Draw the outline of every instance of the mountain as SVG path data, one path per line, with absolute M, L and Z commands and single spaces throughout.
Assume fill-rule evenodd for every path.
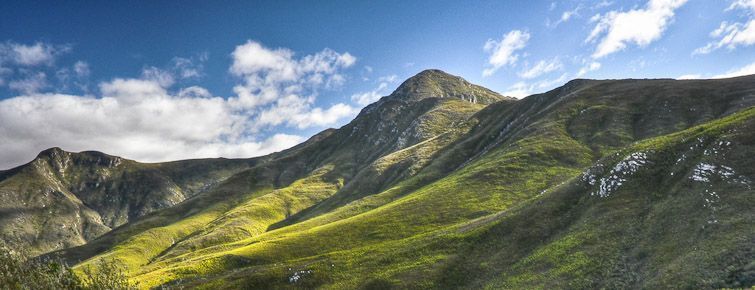
M 0 174 L 0 189 L 3 199 L 25 201 L 43 196 L 38 190 L 55 187 L 68 198 L 54 201 L 80 205 L 60 212 L 61 217 L 87 209 L 102 220 L 100 231 L 69 245 L 54 247 L 55 238 L 2 234 L 2 239 L 32 248 L 42 240 L 51 245 L 37 252 L 61 249 L 44 256 L 65 259 L 79 271 L 97 268 L 101 261 L 118 264 L 142 287 L 169 286 L 212 288 L 514 288 L 699 288 L 750 287 L 755 283 L 752 185 L 755 175 L 755 76 L 713 80 L 573 80 L 553 90 L 516 101 L 439 70 L 426 70 L 403 82 L 395 92 L 364 108 L 352 122 L 340 128 L 326 130 L 293 148 L 266 156 L 242 160 L 211 159 L 145 164 L 124 160 L 118 165 L 92 157 L 106 154 L 54 152 L 84 162 L 52 161 L 45 152 L 32 163 Z M 119 185 L 110 191 L 81 186 L 101 179 Z M 13 209 L 34 217 L 29 205 L 21 203 Z M 100 202 L 117 195 L 119 203 Z
M 145 164 L 99 152 L 90 151 L 78 153 L 66 152 L 59 148 L 51 148 L 42 152 L 31 162 L 7 171 L 0 172 L 0 222 L 3 226 L 0 233 L 6 243 L 19 246 L 32 255 L 84 244 L 116 227 L 157 210 L 170 207 L 207 190 L 234 173 L 254 164 L 244 160 L 191 160 L 158 164 Z

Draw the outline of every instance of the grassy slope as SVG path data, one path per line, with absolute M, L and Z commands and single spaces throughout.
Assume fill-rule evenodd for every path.
M 499 267 L 484 265 L 480 272 L 494 273 L 484 279 L 469 281 L 459 278 L 453 265 L 466 265 L 455 255 L 475 243 L 485 235 L 478 230 L 459 230 L 477 224 L 487 224 L 498 221 L 501 216 L 540 199 L 543 191 L 576 176 L 591 163 L 635 140 L 671 132 L 724 115 L 747 105 L 753 99 L 736 95 L 742 82 L 726 84 L 724 93 L 716 95 L 718 86 L 698 82 L 681 85 L 672 81 L 652 81 L 639 86 L 630 82 L 577 81 L 552 92 L 528 98 L 515 104 L 495 104 L 477 114 L 462 131 L 465 137 L 436 143 L 444 134 L 377 159 L 368 172 L 395 172 L 388 169 L 411 156 L 419 156 L 417 172 L 379 186 L 376 195 L 353 192 L 347 195 L 335 194 L 332 185 L 338 187 L 339 179 L 321 179 L 329 174 L 314 174 L 277 190 L 253 194 L 223 208 L 183 233 L 186 243 L 175 248 L 169 238 L 149 230 L 137 235 L 144 239 L 128 239 L 98 258 L 115 256 L 129 262 L 135 279 L 153 285 L 179 279 L 203 276 L 209 279 L 270 286 L 307 286 L 324 285 L 349 288 L 365 284 L 377 286 L 403 281 L 404 286 L 429 286 L 439 281 L 481 286 L 500 274 Z M 285 202 L 275 194 L 281 192 L 310 192 L 311 185 L 316 197 L 310 205 L 327 198 L 307 214 L 286 219 Z M 563 240 L 564 248 L 591 236 L 587 233 Z M 255 233 L 238 235 L 237 226 L 202 226 L 211 225 L 253 226 Z M 160 228 L 161 233 L 185 228 L 183 221 Z M 543 227 L 552 227 L 568 220 L 567 218 L 545 220 Z M 140 246 L 161 244 L 148 254 L 136 251 Z M 287 280 L 301 270 L 313 271 L 298 274 L 305 277 L 293 284 Z M 533 240 L 513 240 L 525 248 L 536 245 Z M 272 205 L 274 209 L 268 219 L 254 213 L 266 212 Z M 502 280 L 494 280 L 501 285 L 524 285 Z M 260 232 L 264 224 L 271 224 L 270 231 Z M 507 249 L 499 244 L 493 244 L 489 249 Z M 472 263 L 471 268 L 479 267 L 485 263 Z M 696 94 L 682 91 L 687 89 L 698 90 Z M 458 277 L 447 281 L 442 277 Z
M 545 288 L 558 287 L 581 288 L 689 288 L 745 287 L 752 285 L 753 235 L 752 197 L 755 174 L 752 165 L 755 149 L 755 108 L 681 132 L 652 139 L 629 147 L 600 161 L 591 172 L 600 172 L 599 167 L 612 168 L 630 153 L 643 152 L 647 154 L 646 164 L 633 174 L 627 174 L 625 183 L 605 197 L 589 194 L 598 190 L 599 183 L 592 185 L 579 178 L 546 194 L 542 197 L 492 220 L 473 224 L 476 229 L 468 229 L 470 245 L 448 262 L 441 281 L 463 287 L 518 288 Z M 724 165 L 732 168 L 731 175 L 712 173 L 705 182 L 693 180 L 698 164 Z M 612 175 L 605 170 L 598 178 Z
M 273 190 L 270 183 L 264 191 L 244 195 L 228 192 L 227 194 L 237 197 L 239 201 L 233 203 L 223 200 L 211 206 L 221 208 L 220 210 L 204 210 L 196 215 L 201 216 L 183 219 L 175 216 L 167 217 L 178 222 L 169 222 L 158 228 L 138 227 L 142 230 L 120 230 L 132 233 L 143 231 L 134 235 L 124 234 L 122 238 L 112 239 L 120 243 L 114 250 L 97 257 L 107 259 L 114 258 L 124 262 L 127 267 L 134 269 L 149 264 L 146 268 L 161 267 L 160 261 L 166 259 L 185 259 L 185 253 L 196 255 L 210 251 L 201 249 L 211 247 L 212 252 L 228 246 L 223 243 L 260 234 L 275 223 L 281 221 L 305 208 L 315 205 L 324 198 L 332 195 L 343 186 L 343 169 L 336 170 L 338 166 L 329 162 L 302 179 L 295 181 L 287 186 Z M 364 169 L 369 172 L 379 171 L 392 175 L 399 167 L 411 171 L 414 166 L 422 167 L 422 163 L 438 148 L 454 139 L 446 134 L 441 134 L 445 136 L 434 136 L 390 155 L 377 159 Z M 470 109 L 480 106 L 457 100 L 447 99 L 425 114 L 445 115 L 450 107 L 456 113 L 462 112 L 468 116 L 475 111 Z M 247 172 L 234 178 L 219 186 L 217 190 L 224 191 L 224 186 L 232 186 L 243 188 L 239 183 L 246 180 L 257 178 L 262 174 Z M 403 165 L 395 164 L 392 172 L 386 172 L 382 169 L 389 160 L 396 159 L 397 154 L 414 160 Z M 390 184 L 391 176 L 386 176 L 384 184 Z M 267 172 L 267 168 L 259 168 L 260 172 Z M 166 275 L 158 278 L 165 279 L 173 276 Z M 373 177 L 382 175 L 377 173 L 369 176 Z M 211 193 L 207 195 L 224 195 L 217 193 Z M 458 121 L 449 118 L 449 122 Z
M 433 226 L 433 221 L 463 219 L 443 216 L 419 217 L 423 214 L 449 212 L 432 201 L 466 197 L 464 193 L 450 197 L 438 196 L 448 190 L 433 191 L 432 186 L 373 211 L 348 219 L 299 231 L 270 232 L 252 241 L 246 246 L 203 261 L 206 268 L 199 272 L 187 263 L 167 271 L 192 275 L 217 271 L 217 267 L 247 267 L 235 271 L 224 271 L 217 285 L 203 285 L 210 288 L 234 281 L 243 285 L 312 286 L 351 288 L 359 285 L 417 287 L 457 286 L 463 288 L 491 287 L 496 288 L 609 287 L 691 287 L 700 288 L 751 285 L 753 231 L 751 207 L 752 183 L 755 173 L 751 167 L 755 136 L 755 108 L 675 134 L 659 137 L 629 147 L 597 162 L 611 168 L 623 158 L 635 152 L 649 152 L 646 166 L 627 178 L 626 184 L 604 197 L 589 195 L 597 189 L 577 177 L 508 210 L 444 228 Z M 697 165 L 702 163 L 724 165 L 733 168 L 734 175 L 711 174 L 709 183 L 691 180 Z M 286 279 L 296 272 L 309 270 L 295 284 Z M 711 196 L 704 190 L 717 191 L 720 197 L 711 203 L 705 201 Z M 393 211 L 409 215 L 405 217 L 392 216 Z M 421 214 L 412 215 L 403 205 Z M 420 234 L 410 234 L 421 226 Z M 684 160 L 677 162 L 683 153 Z
M 316 204 L 337 191 L 342 195 L 329 200 L 347 200 L 356 195 L 369 194 L 361 190 L 387 186 L 403 176 L 412 175 L 428 160 L 437 149 L 450 142 L 460 134 L 444 132 L 450 128 L 459 127 L 457 131 L 464 131 L 469 125 L 457 124 L 484 106 L 453 98 L 443 98 L 407 99 L 397 96 L 379 101 L 380 106 L 369 107 L 351 124 L 313 143 L 312 148 L 305 147 L 280 154 L 275 161 L 264 163 L 258 168 L 238 175 L 219 186 L 217 190 L 196 198 L 197 200 L 208 199 L 207 196 L 222 196 L 233 197 L 196 207 L 190 206 L 191 202 L 147 218 L 126 228 L 120 229 L 82 249 L 72 249 L 65 254 L 73 260 L 105 250 L 113 245 L 115 250 L 104 253 L 97 258 L 107 259 L 115 258 L 124 262 L 128 268 L 133 270 L 146 264 L 157 264 L 160 260 L 178 257 L 187 252 L 198 253 L 209 247 L 224 247 L 223 243 L 255 235 L 295 214 L 300 210 Z M 369 185 L 342 189 L 345 179 L 355 175 L 362 177 Z M 243 184 L 249 180 L 257 180 L 268 185 L 264 191 L 239 194 L 250 191 Z M 313 168 L 312 164 L 319 164 L 303 178 L 289 183 L 284 180 L 298 174 L 290 172 L 299 168 Z M 171 212 L 182 212 L 181 208 L 219 208 L 219 210 L 206 210 L 190 215 L 179 215 Z M 399 149 L 394 153 L 371 161 L 367 159 L 367 166 L 361 165 L 364 155 L 378 156 Z M 360 135 L 359 131 L 372 132 L 391 129 L 380 139 L 371 134 Z M 391 161 L 398 155 L 403 155 L 397 164 Z M 224 190 L 225 186 L 238 188 L 234 192 Z M 323 154 L 334 150 L 338 154 Z M 392 170 L 385 170 L 384 166 L 390 166 Z M 360 192 L 354 192 L 352 188 L 358 188 Z

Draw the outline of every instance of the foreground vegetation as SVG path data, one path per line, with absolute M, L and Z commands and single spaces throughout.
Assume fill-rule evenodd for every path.
M 61 261 L 37 259 L 29 259 L 19 251 L 12 250 L 6 246 L 0 244 L 0 289 L 27 289 L 31 290 L 64 289 L 85 289 L 89 290 L 112 289 L 116 290 L 137 289 L 137 284 L 131 284 L 122 270 L 113 263 L 100 262 L 96 269 L 88 268 L 77 274 L 67 265 Z

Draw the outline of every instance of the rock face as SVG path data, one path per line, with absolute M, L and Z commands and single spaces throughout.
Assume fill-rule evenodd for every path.
M 37 252 L 66 248 L 51 254 L 83 267 L 94 266 L 101 260 L 114 260 L 145 287 L 169 285 L 240 288 L 392 288 L 701 288 L 750 287 L 752 283 L 753 190 L 755 178 L 755 76 L 717 80 L 574 80 L 557 89 L 516 101 L 437 70 L 426 70 L 405 81 L 395 92 L 364 108 L 352 122 L 338 129 L 329 129 L 286 151 L 247 160 L 191 160 L 159 164 L 142 164 L 95 152 L 69 153 L 56 149 L 45 151 L 32 163 L 0 174 L 0 196 L 25 218 L 17 222 L 4 213 L 2 221 L 20 230 L 3 232 L 4 239 L 34 248 L 39 240 L 47 244 Z M 64 221 L 55 225 L 75 226 L 71 233 L 55 229 L 55 236 L 38 238 L 41 215 L 31 209 L 47 194 Z M 48 243 L 67 239 L 73 247 Z
M 83 244 L 119 226 L 156 210 L 173 206 L 206 189 L 197 188 L 191 182 L 199 182 L 208 186 L 221 180 L 227 175 L 244 167 L 239 161 L 228 160 L 229 172 L 223 173 L 212 169 L 206 172 L 194 173 L 182 169 L 174 163 L 157 164 L 144 164 L 99 152 L 90 151 L 78 153 L 66 152 L 59 148 L 51 148 L 41 152 L 35 159 L 28 164 L 0 173 L 0 222 L 3 226 L 0 233 L 6 243 L 22 247 L 32 255 Z M 203 163 L 208 161 L 196 160 L 181 163 Z M 173 178 L 177 175 L 184 175 L 184 179 Z

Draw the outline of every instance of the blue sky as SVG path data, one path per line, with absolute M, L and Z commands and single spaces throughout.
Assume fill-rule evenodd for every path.
M 325 128 L 341 126 L 351 120 L 364 105 L 390 93 L 403 80 L 426 68 L 438 68 L 505 94 L 520 97 L 548 90 L 576 78 L 713 78 L 755 73 L 755 0 L 699 0 L 573 1 L 481 1 L 473 3 L 457 1 L 389 1 L 354 3 L 350 1 L 271 1 L 254 3 L 250 1 L 79 1 L 73 4 L 56 1 L 3 1 L 0 5 L 0 139 L 0 168 L 8 168 L 30 160 L 38 151 L 55 145 L 71 151 L 98 150 L 143 161 L 157 161 L 201 157 L 249 157 L 288 148 Z

